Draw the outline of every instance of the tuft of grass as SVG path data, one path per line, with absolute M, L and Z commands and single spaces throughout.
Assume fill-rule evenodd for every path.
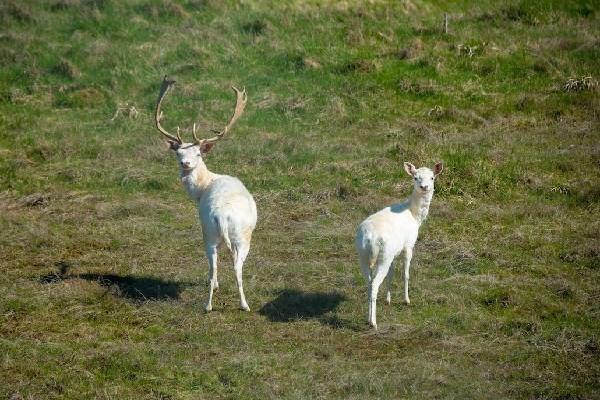
M 54 104 L 56 107 L 75 108 L 80 108 L 104 106 L 107 100 L 103 91 L 93 87 L 83 87 L 81 88 L 74 87 L 61 90 L 56 94 Z
M 81 71 L 72 63 L 68 60 L 63 59 L 58 62 L 53 68 L 52 66 L 51 72 L 64 78 L 72 80 L 81 76 Z
M 563 86 L 563 90 L 567 92 L 592 91 L 597 90 L 598 86 L 598 81 L 592 78 L 592 76 L 587 76 L 579 78 L 571 78 L 566 81 Z
M 0 18 L 3 22 L 10 23 L 11 21 L 15 21 L 19 23 L 29 23 L 34 22 L 34 15 L 29 5 L 14 1 L 10 0 L 4 2 L 0 7 Z
M 266 32 L 268 27 L 267 23 L 263 20 L 259 18 L 253 19 L 249 21 L 242 23 L 240 28 L 243 33 L 252 35 L 257 36 L 264 35 Z

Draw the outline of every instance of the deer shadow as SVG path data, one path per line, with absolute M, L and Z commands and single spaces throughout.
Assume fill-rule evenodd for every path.
M 148 277 L 121 276 L 113 274 L 103 274 L 87 273 L 73 276 L 76 278 L 96 282 L 110 290 L 112 294 L 121 297 L 139 301 L 152 300 L 161 300 L 178 299 L 181 293 L 187 284 Z
M 273 300 L 265 304 L 258 312 L 272 322 L 291 322 L 300 320 L 315 319 L 324 324 L 335 326 L 339 326 L 340 320 L 336 317 L 326 315 L 335 310 L 342 301 L 346 300 L 345 296 L 336 292 L 329 293 L 319 292 L 311 292 L 307 293 L 294 289 L 285 289 L 278 292 L 278 296 Z
M 69 274 L 70 264 L 66 262 L 60 262 L 56 264 L 58 270 L 38 278 L 40 283 L 47 284 L 74 279 L 81 279 L 92 282 L 95 282 L 107 289 L 107 291 L 116 296 L 136 301 L 161 300 L 178 299 L 181 293 L 191 283 L 180 282 L 176 282 L 149 277 L 122 276 L 115 274 L 92 273 L 74 274 Z

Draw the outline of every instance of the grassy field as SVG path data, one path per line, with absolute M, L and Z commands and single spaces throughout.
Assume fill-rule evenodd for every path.
M 0 10 L 0 398 L 25 399 L 371 398 L 442 399 L 600 399 L 600 32 L 599 5 L 594 1 L 368 1 L 66 0 L 2 0 Z M 164 74 L 179 82 L 163 107 L 167 129 L 199 123 L 204 132 L 223 125 L 232 110 L 234 98 L 229 85 L 247 86 L 249 105 L 229 138 L 218 144 L 205 161 L 211 171 L 239 176 L 256 198 L 260 217 L 243 275 L 251 313 L 240 312 L 230 257 L 222 251 L 219 288 L 210 314 L 204 314 L 207 269 L 195 207 L 179 184 L 177 164 L 153 125 L 151 112 Z M 402 169 L 402 161 L 430 167 L 439 159 L 446 164 L 413 257 L 410 307 L 402 303 L 402 281 L 397 275 L 390 307 L 379 300 L 377 333 L 366 326 L 366 290 L 353 245 L 355 228 L 366 216 L 408 195 L 412 184 Z M 449 14 L 449 32 L 442 31 L 443 13 Z

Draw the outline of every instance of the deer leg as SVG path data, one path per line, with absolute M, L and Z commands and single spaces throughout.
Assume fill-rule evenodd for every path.
M 217 245 L 206 245 L 206 254 L 208 259 L 209 265 L 209 294 L 207 302 L 205 308 L 206 312 L 212 311 L 212 305 L 213 291 L 217 283 Z
M 404 277 L 404 296 L 406 304 L 410 304 L 409 296 L 408 291 L 409 293 L 409 277 L 410 265 L 412 257 L 412 248 L 406 248 L 405 250 L 405 254 Z
M 371 272 L 368 260 L 360 256 L 360 261 L 361 271 L 365 280 L 366 280 L 367 284 L 368 311 L 367 319 L 370 323 L 371 317 L 371 282 L 372 284 Z
M 375 275 L 372 279 L 370 287 L 370 314 L 369 323 L 373 328 L 377 329 L 376 314 L 376 304 L 379 287 L 383 281 L 386 275 L 386 268 L 378 265 Z M 387 267 L 389 268 L 389 263 Z
M 251 311 L 247 303 L 243 289 L 243 280 L 242 275 L 243 265 L 249 251 L 249 245 L 240 245 L 237 251 L 233 251 L 234 259 L 234 270 L 235 270 L 237 286 L 239 291 L 240 299 L 240 309 L 247 311 Z
M 386 279 L 387 281 L 387 287 L 386 302 L 388 305 L 391 304 L 391 291 L 393 278 L 394 272 L 394 264 L 392 260 Z

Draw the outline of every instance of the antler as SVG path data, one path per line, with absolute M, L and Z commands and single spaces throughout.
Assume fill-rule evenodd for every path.
M 197 137 L 196 134 L 196 123 L 193 124 L 192 133 L 193 137 L 196 144 L 199 144 L 203 141 Z
M 223 137 L 235 123 L 239 117 L 243 114 L 247 101 L 247 96 L 245 88 L 241 91 L 236 88 L 232 86 L 232 88 L 236 93 L 236 104 L 234 112 L 229 122 L 222 131 L 221 131 L 215 136 L 211 138 L 205 139 L 198 139 L 195 132 L 195 124 L 193 130 L 193 137 L 197 144 L 204 143 L 214 143 L 223 138 Z
M 162 101 L 171 87 L 175 84 L 175 80 L 168 80 L 166 75 L 165 75 L 162 82 L 156 106 L 155 111 L 155 121 L 157 129 L 165 136 L 169 139 L 179 143 L 181 145 L 183 142 L 180 136 L 178 128 L 177 137 L 169 133 L 161 126 L 160 121 L 163 115 L 160 109 Z

